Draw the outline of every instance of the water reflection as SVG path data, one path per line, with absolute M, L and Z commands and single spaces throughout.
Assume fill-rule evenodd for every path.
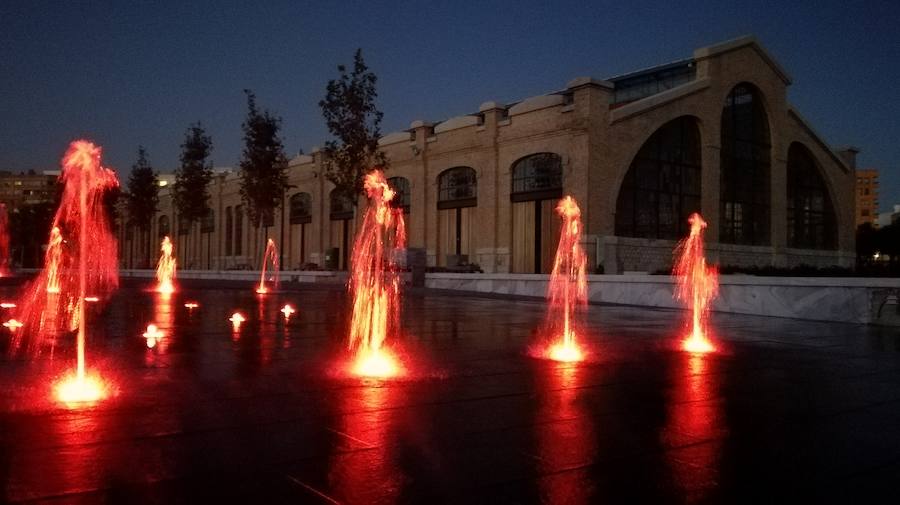
M 689 491 L 699 493 L 695 498 L 701 498 L 718 479 L 722 445 L 727 429 L 727 423 L 719 401 L 720 376 L 714 373 L 714 355 L 683 353 L 678 355 L 677 366 L 673 367 L 673 391 L 668 410 L 668 419 L 662 435 L 664 445 L 675 447 L 668 459 L 673 480 L 677 486 Z
M 545 476 L 539 480 L 539 490 L 542 503 L 558 503 L 581 504 L 591 503 L 593 488 L 585 473 L 576 469 L 593 462 L 596 450 L 595 426 L 580 397 L 586 369 L 566 363 L 552 363 L 544 375 L 545 383 L 537 389 L 545 391 L 539 409 L 539 421 L 536 425 L 538 467 L 540 476 Z
M 395 503 L 402 492 L 403 475 L 394 459 L 391 443 L 395 410 L 390 408 L 392 404 L 392 395 L 396 390 L 388 386 L 375 383 L 344 390 L 341 409 L 342 413 L 337 431 L 346 440 L 330 458 L 328 480 L 332 493 L 340 502 L 355 503 Z

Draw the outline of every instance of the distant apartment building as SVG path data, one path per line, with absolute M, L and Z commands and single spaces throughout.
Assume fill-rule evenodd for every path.
M 878 196 L 879 192 L 878 171 L 875 169 L 858 169 L 856 172 L 856 227 L 868 223 L 878 227 L 878 213 L 879 205 Z
M 8 171 L 0 171 L 0 202 L 4 203 L 10 211 L 25 205 L 53 201 L 56 196 L 59 171 L 44 171 L 40 173 L 33 171 L 15 173 Z

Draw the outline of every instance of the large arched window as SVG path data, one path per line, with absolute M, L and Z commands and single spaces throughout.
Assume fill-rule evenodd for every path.
M 390 205 L 395 208 L 402 208 L 404 213 L 409 213 L 410 209 L 410 184 L 408 179 L 404 177 L 391 177 L 386 180 L 387 184 L 396 194 L 390 202 Z
M 666 123 L 645 142 L 633 160 L 623 181 L 617 199 L 616 210 L 615 235 L 622 236 L 667 239 L 674 239 L 686 235 L 687 217 L 693 212 L 699 212 L 701 192 L 701 160 L 700 133 L 695 119 L 685 116 Z
M 523 158 L 514 163 L 512 170 L 512 183 L 511 200 L 515 202 L 562 198 L 562 161 L 559 155 L 552 153 L 538 153 Z
M 770 152 L 769 129 L 761 94 L 752 85 L 744 83 L 735 87 L 728 96 L 722 113 L 721 144 L 720 214 L 721 231 L 720 242 L 750 245 L 767 245 L 770 241 Z
M 446 170 L 441 173 L 438 178 L 439 191 L 438 198 L 438 209 L 445 209 L 477 206 L 477 178 L 475 170 L 469 167 L 455 167 Z
M 170 221 L 168 215 L 161 215 L 158 219 L 158 235 L 161 237 L 170 235 Z
M 789 247 L 812 249 L 835 249 L 837 245 L 837 231 L 835 215 L 828 189 L 817 164 L 812 155 L 806 147 L 796 143 L 790 146 L 788 154 L 787 169 L 787 238 Z
M 312 205 L 310 193 L 304 192 L 296 193 L 290 197 L 289 220 L 290 224 L 306 224 L 311 222 Z
M 330 217 L 331 220 L 342 220 L 353 219 L 354 215 L 354 207 L 352 199 L 341 191 L 340 193 L 337 189 L 333 189 L 330 193 L 329 197 Z

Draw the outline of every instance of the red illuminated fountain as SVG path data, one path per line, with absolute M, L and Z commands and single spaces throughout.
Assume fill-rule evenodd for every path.
M 66 332 L 77 330 L 76 344 L 77 362 L 75 372 L 56 385 L 57 398 L 69 404 L 99 400 L 105 396 L 106 388 L 99 378 L 88 374 L 85 361 L 86 328 L 85 309 L 87 295 L 105 297 L 118 287 L 117 244 L 111 231 L 103 201 L 104 192 L 119 185 L 115 173 L 100 164 L 101 148 L 87 141 L 80 140 L 71 143 L 63 159 L 63 168 L 60 179 L 64 187 L 60 205 L 55 216 L 43 270 L 29 286 L 24 296 L 21 315 L 25 326 L 23 337 L 14 341 L 14 350 L 26 343 L 29 350 L 39 353 L 46 340 Z
M 546 325 L 550 342 L 546 348 L 538 349 L 536 353 L 539 357 L 566 362 L 580 361 L 584 359 L 584 353 L 577 341 L 577 313 L 587 305 L 586 256 L 581 244 L 582 231 L 581 212 L 575 200 L 568 195 L 558 203 L 556 210 L 563 220 L 559 243 L 548 288 L 549 305 Z
M 174 282 L 176 275 L 176 259 L 173 255 L 173 245 L 168 236 L 165 236 L 162 241 L 160 250 L 161 254 L 158 262 L 156 275 L 157 277 L 157 285 L 156 292 L 164 294 L 172 294 L 175 290 L 175 286 Z
M 8 217 L 6 205 L 0 202 L 0 277 L 3 277 L 9 274 L 9 238 Z
M 263 295 L 269 291 L 266 285 L 267 264 L 271 264 L 269 271 L 271 276 L 270 281 L 277 289 L 279 278 L 279 272 L 278 251 L 275 242 L 270 237 L 267 241 L 267 245 L 262 259 L 262 263 L 260 281 L 256 292 Z
M 709 337 L 707 322 L 710 302 L 718 293 L 718 274 L 717 269 L 706 264 L 702 234 L 707 224 L 698 213 L 692 213 L 688 220 L 691 226 L 689 236 L 681 241 L 676 248 L 675 253 L 676 258 L 673 273 L 677 283 L 675 298 L 687 303 L 691 312 L 691 320 L 689 332 L 683 342 L 683 350 L 694 353 L 706 353 L 716 351 Z
M 364 185 L 369 201 L 361 228 L 355 240 L 351 261 L 350 286 L 353 302 L 349 340 L 349 347 L 354 354 L 350 372 L 358 376 L 384 378 L 403 374 L 402 368 L 384 344 L 386 339 L 398 331 L 400 311 L 400 278 L 394 252 L 405 248 L 406 235 L 402 209 L 390 207 L 389 203 L 396 194 L 388 185 L 381 170 L 375 170 L 365 176 Z

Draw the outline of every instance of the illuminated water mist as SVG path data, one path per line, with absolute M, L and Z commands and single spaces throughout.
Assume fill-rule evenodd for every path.
M 703 232 L 707 224 L 698 213 L 692 213 L 688 220 L 691 226 L 690 235 L 679 243 L 675 251 L 675 262 L 673 273 L 677 283 L 675 294 L 676 299 L 686 302 L 691 312 L 691 319 L 689 331 L 683 342 L 683 350 L 700 354 L 716 350 L 709 337 L 707 325 L 710 301 L 718 294 L 718 273 L 716 268 L 706 264 L 703 240 Z
M 88 376 L 86 366 L 86 332 L 85 305 L 87 296 L 105 297 L 118 287 L 117 243 L 112 232 L 103 200 L 105 192 L 119 185 L 114 171 L 100 166 L 101 148 L 87 141 L 80 140 L 71 143 L 62 161 L 63 169 L 60 177 L 63 187 L 61 202 L 54 219 L 45 260 L 45 268 L 26 289 L 23 299 L 21 316 L 26 330 L 18 334 L 23 336 L 14 340 L 13 349 L 25 347 L 33 351 L 40 351 L 46 342 L 63 333 L 76 330 L 76 371 L 56 386 L 57 399 L 69 403 L 92 401 L 102 398 L 106 392 L 100 378 Z
M 399 330 L 400 303 L 400 278 L 399 269 L 395 262 L 396 252 L 405 248 L 406 235 L 402 209 L 390 207 L 389 203 L 396 194 L 388 185 L 381 170 L 375 170 L 364 177 L 364 186 L 369 202 L 361 227 L 356 237 L 351 258 L 350 288 L 353 302 L 348 346 L 354 355 L 351 371 L 355 375 L 373 377 L 387 377 L 403 373 L 396 359 L 385 346 L 385 340 Z
M 547 318 L 547 339 L 551 342 L 547 348 L 538 350 L 538 354 L 542 357 L 564 362 L 579 361 L 584 358 L 584 353 L 577 341 L 577 312 L 587 306 L 586 255 L 581 245 L 582 231 L 581 212 L 575 200 L 568 195 L 558 203 L 556 210 L 563 221 L 559 242 L 549 283 L 547 295 L 549 302 Z
M 173 253 L 174 246 L 167 235 L 162 239 L 160 250 L 161 254 L 157 266 L 156 274 L 157 280 L 157 286 L 156 291 L 160 293 L 173 293 L 175 289 L 174 281 L 176 277 L 177 261 Z
M 275 243 L 273 239 L 269 238 L 263 255 L 260 280 L 256 292 L 263 295 L 269 291 L 266 285 L 266 281 L 267 265 L 271 264 L 271 268 L 268 269 L 271 277 L 269 281 L 277 288 L 279 277 L 279 268 L 278 251 Z

